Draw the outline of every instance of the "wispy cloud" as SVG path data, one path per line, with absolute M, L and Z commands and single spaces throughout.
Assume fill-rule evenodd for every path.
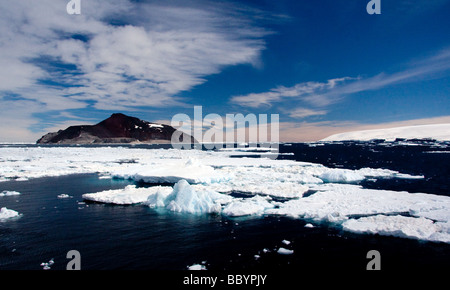
M 318 102 L 310 96 L 316 96 L 323 92 L 327 92 L 333 89 L 340 83 L 353 79 L 349 77 L 344 77 L 342 78 L 331 79 L 326 82 L 308 82 L 300 83 L 292 87 L 280 86 L 270 90 L 269 92 L 247 94 L 247 95 L 234 96 L 231 98 L 231 102 L 242 106 L 256 108 L 267 106 L 272 106 L 273 104 L 281 102 L 287 99 L 297 99 L 308 100 L 312 103 Z
M 296 109 L 291 106 L 289 116 L 295 118 L 304 118 L 315 115 L 324 115 L 328 112 L 322 109 L 345 99 L 346 96 L 360 92 L 376 90 L 397 84 L 418 81 L 429 78 L 438 78 L 444 76 L 450 69 L 450 48 L 446 48 L 430 56 L 419 60 L 412 61 L 407 65 L 405 69 L 391 73 L 381 73 L 371 77 L 365 78 L 360 76 L 356 77 L 344 77 L 332 79 L 325 82 L 303 82 L 291 87 L 279 86 L 267 92 L 257 93 L 251 93 L 246 95 L 234 96 L 231 99 L 231 103 L 246 107 L 255 108 L 268 107 L 277 105 L 281 105 L 285 102 L 294 101 L 306 104 L 314 108 L 305 108 L 304 105 Z
M 290 117 L 299 119 L 308 117 L 315 116 L 326 115 L 328 111 L 324 110 L 317 110 L 299 107 L 289 111 L 288 113 Z

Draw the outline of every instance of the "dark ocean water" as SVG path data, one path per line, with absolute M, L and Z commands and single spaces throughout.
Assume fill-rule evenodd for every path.
M 303 227 L 308 221 L 272 216 L 231 218 L 219 215 L 195 215 L 169 212 L 140 205 L 122 206 L 83 202 L 81 194 L 125 187 L 133 182 L 125 180 L 99 179 L 95 173 L 18 181 L 0 182 L 0 190 L 18 190 L 22 195 L 1 197 L 1 206 L 13 209 L 23 214 L 20 218 L 0 223 L 0 270 L 42 270 L 40 264 L 53 258 L 52 270 L 64 270 L 70 259 L 65 258 L 69 249 L 81 252 L 81 270 L 183 270 L 193 264 L 204 264 L 208 270 L 251 271 L 292 271 L 300 273 L 307 271 L 331 272 L 336 271 L 364 272 L 368 263 L 367 252 L 374 249 L 380 252 L 382 269 L 386 271 L 413 270 L 442 271 L 450 269 L 450 245 L 446 244 L 385 236 L 353 234 L 325 224 L 310 228 Z M 424 175 L 425 179 L 388 179 L 363 182 L 364 187 L 450 195 L 450 152 L 450 144 L 421 143 L 417 146 L 369 143 L 346 142 L 338 144 L 297 144 L 281 145 L 280 153 L 292 153 L 278 158 L 320 163 L 330 167 L 356 169 L 365 167 L 390 169 L 414 175 Z M 293 255 L 280 255 L 275 252 L 281 246 L 295 251 Z M 57 199 L 58 194 L 68 194 L 73 198 Z M 283 240 L 291 241 L 289 245 L 282 244 Z

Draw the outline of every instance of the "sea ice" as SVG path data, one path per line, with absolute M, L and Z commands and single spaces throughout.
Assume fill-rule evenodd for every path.
M 374 234 L 377 233 L 383 235 L 390 235 L 394 236 L 429 240 L 438 230 L 437 226 L 433 222 L 433 221 L 422 217 L 418 218 L 401 216 L 399 215 L 392 216 L 382 215 L 377 215 L 375 216 L 364 217 L 357 219 L 350 219 L 343 223 L 343 229 L 346 230 L 358 233 L 370 233 Z
M 395 235 L 405 237 L 415 237 L 421 239 L 440 241 L 449 241 L 450 234 L 446 223 L 450 220 L 450 197 L 429 194 L 400 192 L 384 190 L 365 189 L 358 185 L 338 184 L 316 185 L 317 192 L 307 197 L 278 204 L 279 208 L 269 209 L 264 213 L 269 214 L 280 214 L 298 218 L 304 218 L 328 222 L 342 226 L 344 230 Z M 413 233 L 407 224 L 410 223 L 412 229 L 417 228 L 417 233 Z M 396 216 L 400 213 L 405 213 L 412 216 Z M 427 235 L 426 230 L 432 230 Z M 437 220 L 439 223 L 432 222 Z
M 122 189 L 83 194 L 83 198 L 99 202 L 119 204 L 129 204 L 142 203 L 152 207 L 163 207 L 173 211 L 196 213 L 220 212 L 232 216 L 262 214 L 285 215 L 293 217 L 331 223 L 349 230 L 356 226 L 369 225 L 369 217 L 374 215 L 372 223 L 380 223 L 379 233 L 389 225 L 389 232 L 403 231 L 405 223 L 410 222 L 418 227 L 418 221 L 429 223 L 434 232 L 429 235 L 416 234 L 417 238 L 449 242 L 450 197 L 424 194 L 382 190 L 365 189 L 357 185 L 360 181 L 372 178 L 423 178 L 423 176 L 413 176 L 386 169 L 363 168 L 355 170 L 331 168 L 318 164 L 288 160 L 275 160 L 264 157 L 265 152 L 250 152 L 240 149 L 215 151 L 110 147 L 86 148 L 80 147 L 0 147 L 0 182 L 11 180 L 23 180 L 47 176 L 57 176 L 82 173 L 96 173 L 102 178 L 112 177 L 128 179 L 150 183 L 177 183 L 173 188 L 169 186 L 157 186 L 146 188 L 131 186 Z M 234 198 L 227 193 L 239 192 L 249 194 L 249 198 Z M 264 158 L 246 158 L 241 156 L 256 154 Z M 0 196 L 12 195 L 10 191 L 2 191 Z M 398 214 L 407 215 L 396 219 L 391 217 Z M 1 210 L 4 215 L 10 210 Z M 229 158 L 239 155 L 243 158 Z M 279 198 L 289 199 L 280 202 Z M 305 192 L 311 193 L 304 197 Z
M 116 170 L 113 176 L 117 178 L 121 178 L 130 179 L 147 183 L 175 183 L 180 180 L 184 179 L 190 183 L 208 183 L 220 181 L 223 177 L 219 173 L 215 172 L 214 168 L 210 166 L 201 164 L 201 162 L 194 159 L 184 160 L 173 160 L 162 163 L 164 164 L 137 165 L 126 167 L 120 170 Z

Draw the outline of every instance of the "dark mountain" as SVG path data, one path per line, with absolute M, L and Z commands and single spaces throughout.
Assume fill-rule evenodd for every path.
M 194 143 L 195 139 L 187 134 L 183 134 L 171 126 L 167 125 L 152 123 L 145 121 L 119 113 L 115 113 L 108 118 L 95 125 L 89 125 L 71 126 L 64 130 L 60 130 L 56 132 L 46 134 L 37 141 L 37 144 L 81 144 L 104 143 L 131 143 L 135 142 L 148 143 L 171 143 L 172 135 L 176 132 L 175 139 L 181 143 Z M 183 140 L 183 136 L 188 140 Z

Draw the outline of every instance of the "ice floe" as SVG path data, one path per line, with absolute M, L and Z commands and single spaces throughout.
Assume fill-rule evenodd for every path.
M 277 252 L 279 254 L 286 255 L 290 255 L 294 253 L 294 251 L 292 250 L 287 249 L 282 247 L 280 247 Z
M 88 193 L 81 195 L 84 199 L 97 202 L 123 205 L 127 205 L 141 203 L 146 202 L 150 195 L 165 194 L 169 194 L 173 189 L 170 187 L 157 186 L 148 188 L 138 188 L 134 185 L 129 185 L 123 189 L 109 190 L 99 192 L 95 193 Z
M 9 191 L 5 190 L 1 192 L 0 193 L 0 197 L 5 196 L 12 196 L 19 195 L 22 193 L 15 191 Z
M 190 270 L 207 270 L 205 265 L 198 264 L 194 264 L 192 265 L 187 267 L 189 271 Z
M 278 204 L 277 208 L 267 210 L 265 214 L 279 214 L 299 218 L 311 219 L 317 221 L 330 223 L 342 226 L 344 230 L 350 230 L 356 232 L 367 232 L 404 237 L 415 237 L 421 239 L 448 242 L 450 238 L 447 223 L 450 219 L 450 197 L 418 193 L 399 192 L 384 190 L 365 189 L 358 185 L 340 184 L 324 184 L 316 187 L 317 192 L 307 197 Z M 430 234 L 404 234 L 409 224 L 419 232 L 427 232 Z M 400 216 L 396 214 L 403 214 L 406 216 Z
M 376 215 L 374 216 L 364 217 L 357 219 L 350 219 L 343 223 L 343 229 L 358 233 L 368 233 L 394 236 L 430 240 L 440 240 L 438 226 L 431 220 L 422 217 L 416 218 L 408 217 L 397 215 L 392 216 L 382 215 Z
M 231 202 L 225 206 L 223 210 L 223 214 L 230 216 L 239 216 L 254 215 L 263 214 L 266 209 L 275 207 L 270 201 L 272 199 L 269 197 L 264 197 L 257 195 L 255 197 L 249 198 L 236 199 Z
M 54 260 L 53 258 L 51 259 L 47 262 L 43 262 L 39 265 L 44 268 L 42 269 L 44 270 L 50 270 L 52 265 L 54 264 Z

